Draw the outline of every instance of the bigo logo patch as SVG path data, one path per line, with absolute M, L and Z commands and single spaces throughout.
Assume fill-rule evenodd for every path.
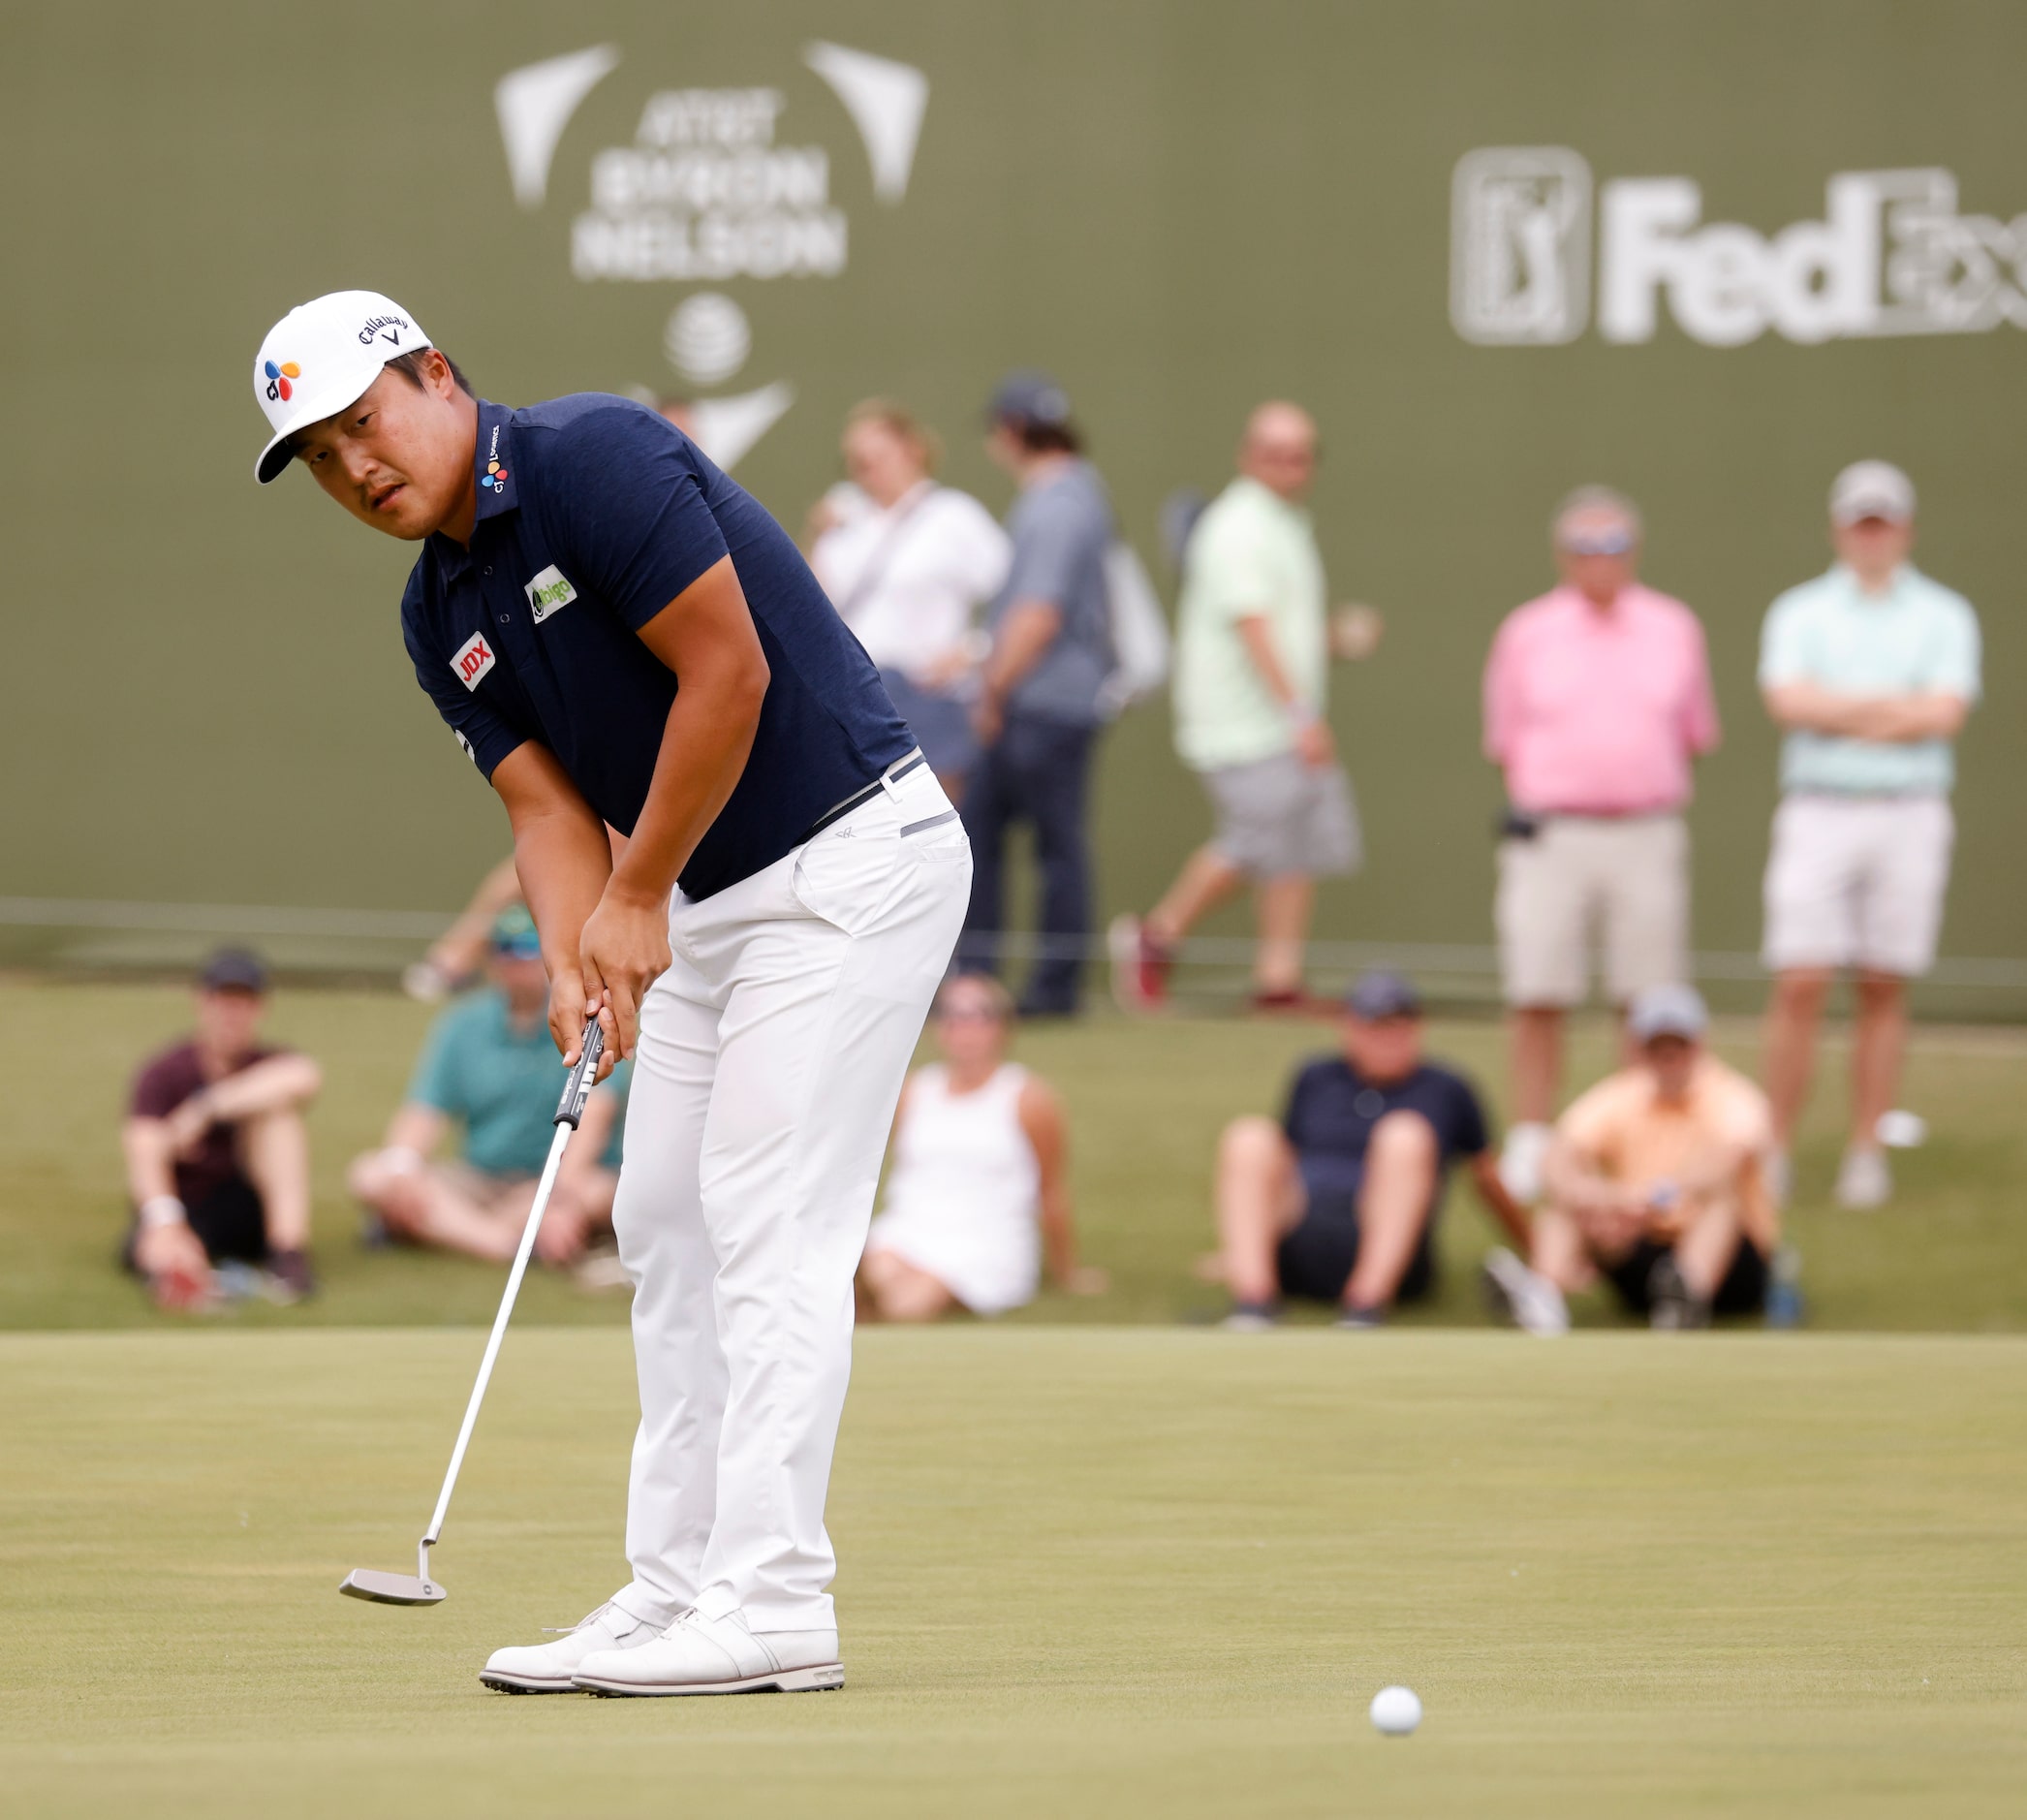
M 525 584 L 524 591 L 530 604 L 535 622 L 539 624 L 577 598 L 574 586 L 553 564 L 546 568 Z
M 300 366 L 292 361 L 278 364 L 269 361 L 263 362 L 266 380 L 265 394 L 268 399 L 286 401 L 293 396 L 293 382 L 300 377 Z
M 483 633 L 476 633 L 452 656 L 450 667 L 468 691 L 475 691 L 478 684 L 496 665 L 496 655 Z

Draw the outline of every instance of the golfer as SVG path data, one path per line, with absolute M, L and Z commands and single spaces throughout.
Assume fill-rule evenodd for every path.
M 421 685 L 504 803 L 551 983 L 549 1025 L 567 1062 L 596 1015 L 610 1057 L 637 1060 L 613 1225 L 630 1278 L 641 1420 L 633 1454 L 626 1543 L 633 1579 L 567 1635 L 492 1655 L 481 1679 L 506 1691 L 662 1695 L 842 1684 L 824 1502 L 850 1365 L 854 1285 L 885 1143 L 907 1064 L 965 913 L 972 863 L 960 823 L 875 675 L 783 529 L 679 430 L 644 406 L 587 393 L 514 411 L 480 399 L 404 308 L 376 293 L 344 291 L 295 309 L 265 337 L 253 375 L 272 434 L 256 466 L 265 484 L 294 459 L 361 522 L 421 547 L 402 602 L 403 632 Z M 607 826 L 630 838 L 615 863 Z

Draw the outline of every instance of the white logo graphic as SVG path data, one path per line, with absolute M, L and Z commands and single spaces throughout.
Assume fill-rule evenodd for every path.
M 466 757 L 477 763 L 476 752 L 471 741 L 461 731 L 452 728 L 453 737 Z
M 475 691 L 480 681 L 496 666 L 496 654 L 482 633 L 475 633 L 463 643 L 449 662 L 453 674 L 468 691 Z
M 534 621 L 539 624 L 577 598 L 574 586 L 553 564 L 539 573 L 524 585 L 524 592 L 530 604 Z
M 671 364 L 685 377 L 701 384 L 712 384 L 729 378 L 744 364 L 752 344 L 747 319 L 736 303 L 720 293 L 704 292 L 689 297 L 671 312 L 665 329 L 664 349 Z
M 1795 222 L 1769 235 L 1737 223 L 1703 223 L 1701 189 L 1688 176 L 1620 179 L 1603 185 L 1599 206 L 1598 329 L 1607 341 L 1637 344 L 1656 336 L 1663 302 L 1680 330 L 1702 345 L 1731 348 L 1772 331 L 1799 345 L 1837 339 L 1988 331 L 2006 322 L 2027 329 L 2027 214 L 2011 221 L 1959 213 L 1956 179 L 1944 168 L 1833 173 L 1827 180 L 1824 219 Z M 1580 333 L 1588 281 L 1583 260 L 1588 171 L 1577 153 L 1554 148 L 1471 152 L 1458 165 L 1453 189 L 1452 318 L 1460 335 L 1478 342 L 1559 342 Z M 1569 185 L 1580 172 L 1586 194 L 1578 221 L 1555 240 L 1545 194 L 1529 195 L 1526 184 L 1545 182 L 1557 160 Z
M 1591 173 L 1582 156 L 1565 148 L 1488 148 L 1467 154 L 1455 168 L 1452 188 L 1451 318 L 1460 336 L 1481 344 L 1558 343 L 1575 339 L 1585 326 L 1588 298 L 1588 236 L 1591 206 Z
M 807 47 L 803 61 L 831 86 L 858 128 L 867 152 L 876 196 L 885 203 L 897 204 L 905 196 L 928 93 L 927 77 L 912 66 L 820 41 Z
M 495 85 L 495 105 L 516 200 L 523 208 L 538 209 L 546 198 L 548 172 L 557 143 L 568 121 L 589 91 L 621 61 L 617 47 L 599 46 L 513 71 Z
M 725 397 L 695 400 L 691 407 L 695 441 L 717 465 L 729 471 L 792 406 L 795 394 L 792 385 L 782 380 L 747 393 Z

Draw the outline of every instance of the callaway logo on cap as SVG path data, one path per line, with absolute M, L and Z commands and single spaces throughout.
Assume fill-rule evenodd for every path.
M 256 463 L 256 479 L 263 484 L 272 481 L 288 463 L 287 440 L 297 431 L 344 409 L 370 388 L 388 361 L 432 346 L 426 334 L 401 307 L 383 295 L 365 290 L 332 293 L 293 309 L 268 332 L 255 360 L 254 388 L 272 433 Z

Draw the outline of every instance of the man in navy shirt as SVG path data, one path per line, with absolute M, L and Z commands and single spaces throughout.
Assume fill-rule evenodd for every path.
M 346 291 L 299 307 L 272 329 L 255 361 L 254 386 L 274 432 L 256 468 L 267 482 L 295 459 L 361 522 L 421 547 L 401 606 L 404 636 L 421 685 L 506 807 L 550 981 L 549 1027 L 568 1063 L 594 1015 L 606 1032 L 606 1062 L 636 1059 L 614 1228 L 630 1278 L 641 1415 L 628 1505 L 629 1585 L 554 1644 L 497 1650 L 481 1679 L 503 1690 L 659 1694 L 841 1685 L 824 1500 L 851 1356 L 852 1290 L 885 1143 L 906 1066 L 963 917 L 972 866 L 961 827 L 858 644 L 775 520 L 660 415 L 617 397 L 583 394 L 515 411 L 480 400 L 404 309 L 378 294 Z
M 1306 1063 L 1294 1082 L 1282 1121 L 1252 1115 L 1232 1121 L 1220 1141 L 1216 1192 L 1223 1272 L 1233 1302 L 1226 1326 L 1252 1330 L 1271 1324 L 1284 1294 L 1338 1306 L 1341 1327 L 1376 1327 L 1393 1302 L 1426 1297 L 1434 1283 L 1433 1227 L 1450 1165 L 1464 1161 L 1480 1198 L 1509 1232 L 1525 1241 L 1528 1221 L 1499 1178 L 1483 1110 L 1472 1085 L 1456 1073 L 1423 1059 L 1421 1009 L 1415 988 L 1398 975 L 1376 971 L 1361 978 L 1347 999 L 1341 1052 Z

